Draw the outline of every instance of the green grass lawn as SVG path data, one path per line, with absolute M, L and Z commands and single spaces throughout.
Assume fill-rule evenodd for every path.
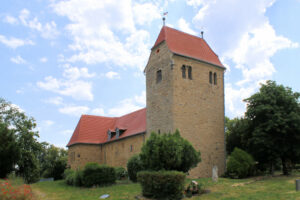
M 203 184 L 206 190 L 210 190 L 210 193 L 192 197 L 191 200 L 199 199 L 204 200 L 220 199 L 227 200 L 252 200 L 256 199 L 263 200 L 275 200 L 279 199 L 286 200 L 300 200 L 300 192 L 295 192 L 295 179 L 300 179 L 300 175 L 294 175 L 288 177 L 284 176 L 268 177 L 262 177 L 262 180 L 254 181 L 259 178 L 239 179 L 234 179 L 220 178 L 217 183 L 212 182 L 210 178 L 197 179 L 197 181 Z M 34 192 L 38 197 L 38 199 L 45 200 L 86 200 L 99 199 L 100 195 L 107 194 L 111 195 L 108 199 L 114 199 L 118 200 L 127 199 L 135 199 L 136 196 L 141 194 L 141 188 L 139 184 L 132 183 L 127 181 L 119 182 L 115 185 L 98 188 L 79 188 L 66 185 L 63 181 L 57 181 L 53 182 L 42 182 L 31 185 Z

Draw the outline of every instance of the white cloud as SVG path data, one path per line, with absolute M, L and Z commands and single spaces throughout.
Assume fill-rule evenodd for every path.
M 135 102 L 137 102 L 137 103 L 142 105 L 145 106 L 146 104 L 146 91 L 143 91 L 141 95 L 139 96 L 140 95 L 136 95 L 134 98 Z
M 197 7 L 201 5 L 206 1 L 204 0 L 187 0 L 187 4 L 191 6 Z
M 41 123 L 46 127 L 49 127 L 53 125 L 54 123 L 54 121 L 50 120 L 45 120 Z
M 38 87 L 42 88 L 42 89 L 54 92 L 60 94 L 60 95 L 69 96 L 76 100 L 86 100 L 91 101 L 93 100 L 92 87 L 92 83 L 80 80 L 59 80 L 50 76 L 46 77 L 45 76 L 44 82 L 40 81 L 41 82 L 37 82 Z
M 157 6 L 153 4 L 148 2 L 149 3 L 140 4 L 136 3 L 133 7 L 134 20 L 135 20 L 137 24 L 142 25 L 146 24 L 150 24 L 153 20 L 161 18 L 161 16 L 159 10 Z
M 118 105 L 108 110 L 108 114 L 111 116 L 121 116 L 129 113 L 142 108 L 145 107 L 146 99 L 145 91 L 143 91 L 141 95 L 137 95 L 132 98 L 128 98 L 123 100 L 118 103 Z
M 55 22 L 53 21 L 43 24 L 39 21 L 37 17 L 31 18 L 30 17 L 30 11 L 26 9 L 23 9 L 20 13 L 19 18 L 22 24 L 23 25 L 31 29 L 39 32 L 43 38 L 47 39 L 51 39 L 56 38 L 59 34 L 59 33 L 56 27 L 57 26 Z
M 48 61 L 47 57 L 42 57 L 41 59 L 40 57 L 40 62 L 45 63 Z
M 92 101 L 93 99 L 92 88 L 92 84 L 93 83 L 85 81 L 79 79 L 84 78 L 91 78 L 95 76 L 97 74 L 93 73 L 89 73 L 87 68 L 81 68 L 73 67 L 68 64 L 63 65 L 63 67 L 64 71 L 63 72 L 63 77 L 65 78 L 59 79 L 55 78 L 51 76 L 44 77 L 44 81 L 41 81 L 37 82 L 37 86 L 45 90 L 51 91 L 58 94 L 66 96 L 71 96 L 73 99 L 78 100 L 85 100 Z
M 110 79 L 120 79 L 120 77 L 119 73 L 112 71 L 110 71 L 106 73 L 105 76 Z
M 97 115 L 101 115 L 102 117 L 105 113 L 103 108 L 96 108 L 92 110 L 91 113 L 92 114 Z
M 27 45 L 34 45 L 34 42 L 30 40 L 24 40 L 12 37 L 8 38 L 6 36 L 0 35 L 0 43 L 2 43 L 8 47 L 15 49 L 22 46 Z
M 74 131 L 75 130 L 67 129 L 60 132 L 60 133 L 66 136 L 71 136 Z
M 88 68 L 84 68 L 83 66 L 83 68 L 71 67 L 70 65 L 66 64 L 65 66 L 64 64 L 64 69 L 63 76 L 68 79 L 75 80 L 79 79 L 80 78 L 91 78 L 95 76 L 97 75 L 94 73 L 90 73 L 88 72 Z
M 13 57 L 10 58 L 11 62 L 18 64 L 25 64 L 26 63 L 26 59 L 25 61 L 21 56 L 17 55 L 19 56 Z
M 228 66 L 228 63 L 232 63 L 230 69 L 226 73 L 231 73 L 234 71 L 241 71 L 242 75 L 238 81 L 234 84 L 228 84 L 225 86 L 226 94 L 226 109 L 233 115 L 241 115 L 245 110 L 245 105 L 242 100 L 248 97 L 259 88 L 259 83 L 271 78 L 276 69 L 271 60 L 272 56 L 281 49 L 298 47 L 298 44 L 291 41 L 286 37 L 277 35 L 276 32 L 265 15 L 266 11 L 276 0 L 246 0 L 242 1 L 236 0 L 213 1 L 207 0 L 188 0 L 186 4 L 199 8 L 197 15 L 193 19 L 193 23 L 199 29 L 205 28 L 205 37 L 207 41 L 212 41 L 210 44 L 219 55 L 223 63 Z M 222 32 L 222 37 L 219 36 Z
M 193 30 L 190 28 L 190 24 L 189 23 L 184 20 L 186 19 L 180 18 L 178 21 L 178 26 L 181 31 L 194 35 L 197 35 L 197 33 Z
M 50 98 L 44 101 L 47 103 L 48 103 L 56 105 L 62 105 L 63 103 L 63 98 L 59 97 L 52 97 L 54 98 Z
M 63 107 L 59 109 L 59 112 L 65 114 L 72 116 L 82 116 L 80 115 L 85 114 L 90 110 L 89 107 L 85 106 L 77 106 L 69 105 L 64 107 Z
M 73 43 L 68 47 L 76 53 L 66 60 L 73 62 L 82 61 L 88 64 L 103 63 L 111 63 L 123 67 L 137 67 L 143 69 L 147 59 L 150 47 L 149 40 L 150 36 L 148 32 L 144 30 L 137 30 L 134 24 L 134 20 L 131 0 L 125 0 L 121 1 L 115 0 L 106 1 L 90 0 L 85 1 L 75 0 L 71 0 L 67 1 L 60 1 L 52 4 L 53 9 L 58 15 L 65 16 L 72 22 L 65 27 L 70 32 Z
M 8 23 L 13 25 L 18 23 L 18 20 L 15 18 L 9 15 L 6 15 L 4 19 L 3 18 L 3 22 Z

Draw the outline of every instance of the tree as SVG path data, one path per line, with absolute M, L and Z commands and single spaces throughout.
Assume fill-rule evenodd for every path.
M 177 129 L 174 134 L 161 134 L 151 133 L 150 137 L 143 146 L 141 150 L 140 157 L 145 169 L 152 170 L 175 170 L 179 171 L 188 172 L 191 168 L 196 167 L 201 160 L 200 156 L 200 152 L 197 152 L 189 142 L 181 137 L 179 132 Z
M 46 178 L 52 177 L 56 180 L 62 179 L 63 178 L 63 174 L 67 166 L 67 152 L 66 150 L 62 148 L 56 147 L 54 145 L 50 145 L 47 143 L 42 143 L 43 147 L 43 150 L 41 155 L 39 159 L 40 159 L 41 167 L 41 175 Z
M 8 102 L 1 98 L 0 99 L 0 122 L 5 124 L 16 137 L 17 146 L 19 150 L 19 158 L 17 162 L 17 173 L 22 176 L 23 176 L 26 182 L 30 183 L 38 180 L 39 176 L 39 163 L 37 159 L 38 155 L 41 150 L 41 146 L 37 139 L 39 137 L 38 132 L 34 130 L 36 126 L 35 120 L 31 117 L 27 117 L 24 112 L 20 111 L 16 106 Z
M 253 159 L 251 155 L 244 151 L 238 148 L 234 148 L 234 149 L 232 153 L 229 158 L 227 165 L 227 175 L 228 175 L 233 178 L 237 177 L 240 178 L 244 178 L 253 175 L 254 167 L 255 164 Z
M 17 162 L 19 155 L 19 149 L 17 146 L 16 138 L 12 131 L 8 128 L 6 124 L 0 122 L 0 161 L 1 159 L 0 166 L 0 178 L 5 178 L 14 168 L 14 166 Z
M 261 163 L 268 163 L 273 168 L 274 163 L 277 159 L 281 159 L 283 174 L 288 175 L 291 169 L 290 167 L 291 163 L 296 163 L 300 161 L 300 105 L 299 100 L 300 93 L 294 92 L 289 88 L 282 85 L 277 85 L 275 81 L 268 81 L 262 85 L 259 91 L 244 101 L 247 102 L 246 118 L 251 121 L 248 145 L 249 152 Z
M 249 120 L 248 120 L 244 118 L 235 118 L 231 120 L 228 118 L 226 121 L 226 146 L 227 154 L 230 155 L 234 149 L 235 148 L 237 147 L 241 149 L 246 150 L 247 148 L 247 133 L 249 130 Z

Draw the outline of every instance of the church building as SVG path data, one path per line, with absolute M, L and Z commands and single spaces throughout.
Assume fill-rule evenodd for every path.
M 191 35 L 166 26 L 163 26 L 153 47 L 147 64 L 144 71 L 146 78 L 146 108 L 136 111 L 120 117 L 109 117 L 86 115 L 82 115 L 67 146 L 69 153 L 68 163 L 72 169 L 82 168 L 87 162 L 96 162 L 113 166 L 126 166 L 128 159 L 135 154 L 139 153 L 142 146 L 152 132 L 163 133 L 173 132 L 178 129 L 182 137 L 186 138 L 195 148 L 201 152 L 201 162 L 188 173 L 194 178 L 211 176 L 213 167 L 217 165 L 219 175 L 224 174 L 226 165 L 225 156 L 224 113 L 224 76 L 225 68 L 217 56 L 203 38 Z

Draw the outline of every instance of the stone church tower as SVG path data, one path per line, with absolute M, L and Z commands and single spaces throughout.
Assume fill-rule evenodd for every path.
M 225 147 L 224 124 L 224 73 L 225 69 L 218 57 L 209 46 L 204 39 L 182 32 L 166 26 L 163 26 L 152 50 L 145 69 L 146 81 L 146 97 L 147 111 L 146 115 L 147 137 L 153 131 L 160 133 L 174 132 L 177 128 L 183 137 L 190 141 L 195 148 L 201 152 L 201 161 L 196 168 L 192 169 L 189 173 L 191 177 L 207 177 L 211 176 L 213 167 L 217 165 L 219 176 L 225 172 Z

